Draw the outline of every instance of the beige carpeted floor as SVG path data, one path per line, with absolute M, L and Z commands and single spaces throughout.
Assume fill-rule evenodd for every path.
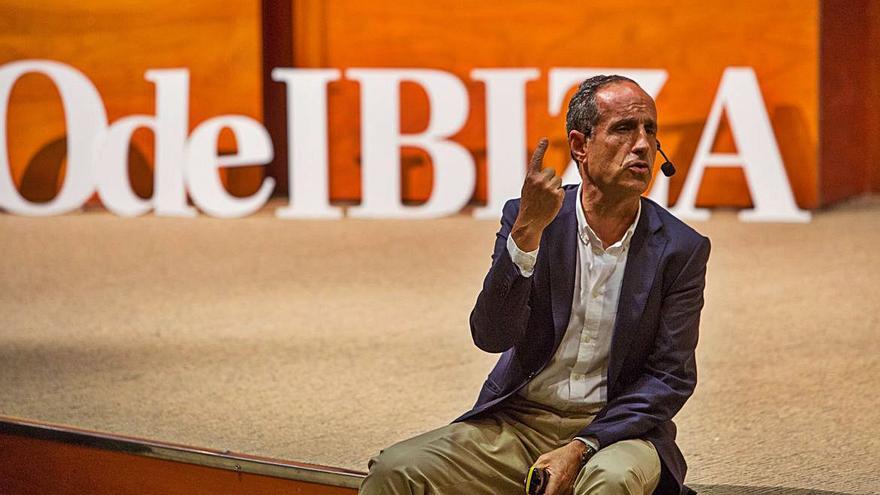
M 468 408 L 495 358 L 472 346 L 466 319 L 488 264 L 497 223 L 463 216 L 431 221 L 285 221 L 274 218 L 271 209 L 240 220 L 143 218 L 121 219 L 100 210 L 52 218 L 0 217 L 0 414 L 206 447 L 360 469 L 370 455 L 389 443 L 443 424 Z M 700 382 L 696 394 L 678 416 L 680 443 L 690 463 L 689 480 L 713 494 L 771 493 L 756 487 L 789 487 L 777 492 L 800 495 L 820 490 L 861 495 L 880 491 L 880 197 L 859 200 L 817 214 L 810 225 L 740 224 L 732 212 L 716 212 L 710 221 L 694 225 L 714 241 L 699 351 Z

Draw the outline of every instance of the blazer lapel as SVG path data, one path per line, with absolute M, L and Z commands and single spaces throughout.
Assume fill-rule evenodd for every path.
M 620 295 L 616 319 L 609 356 L 608 386 L 610 390 L 621 370 L 624 359 L 630 347 L 630 343 L 638 330 L 637 326 L 644 311 L 648 296 L 652 287 L 667 241 L 666 237 L 657 233 L 663 226 L 653 203 L 642 199 L 642 214 L 631 240 Z
M 556 232 L 548 232 L 547 238 L 559 239 L 560 242 L 548 242 L 549 255 L 548 260 L 550 267 L 549 273 L 554 274 L 550 278 L 550 287 L 551 305 L 555 336 L 553 348 L 555 350 L 565 333 L 570 317 L 575 278 L 575 267 L 577 256 L 577 219 L 575 208 L 579 207 L 578 188 L 574 187 L 568 190 L 559 214 L 552 225 Z

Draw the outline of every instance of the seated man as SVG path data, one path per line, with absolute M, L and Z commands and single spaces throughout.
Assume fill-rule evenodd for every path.
M 396 444 L 373 459 L 359 493 L 367 495 L 416 494 L 523 494 L 523 478 L 532 464 L 550 473 L 546 494 L 647 494 L 680 495 L 687 466 L 675 442 L 676 428 L 672 419 L 695 389 L 696 380 L 695 353 L 710 242 L 650 200 L 641 197 L 649 185 L 658 146 L 656 109 L 653 99 L 632 80 L 619 76 L 596 76 L 583 82 L 569 104 L 566 124 L 571 155 L 578 164 L 582 184 L 563 187 L 553 170 L 541 167 L 548 140 L 542 139 L 530 162 L 521 197 L 505 204 L 490 269 L 470 317 L 473 340 L 480 349 L 502 355 L 482 388 L 475 406 L 452 424 Z

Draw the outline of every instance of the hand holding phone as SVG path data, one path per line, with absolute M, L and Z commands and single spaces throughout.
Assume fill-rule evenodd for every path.
M 529 470 L 525 480 L 525 491 L 526 495 L 543 495 L 549 480 L 549 472 L 545 469 L 532 466 Z

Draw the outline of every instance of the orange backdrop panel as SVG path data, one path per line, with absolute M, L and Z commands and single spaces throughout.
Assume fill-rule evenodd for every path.
M 154 114 L 154 85 L 144 79 L 145 70 L 164 68 L 188 68 L 190 72 L 190 129 L 207 118 L 229 113 L 261 118 L 260 1 L 254 0 L 218 3 L 210 0 L 175 1 L 171 0 L 85 0 L 74 2 L 59 0 L 5 0 L 0 7 L 0 64 L 23 59 L 48 59 L 71 65 L 83 73 L 95 84 L 104 102 L 110 122 L 131 114 Z M 9 148 L 12 176 L 27 199 L 47 201 L 53 197 L 63 175 L 65 125 L 61 101 L 51 81 L 42 75 L 30 74 L 22 77 L 13 89 L 8 116 Z M 152 193 L 153 137 L 148 131 L 137 131 L 129 166 L 135 191 L 144 197 Z M 257 188 L 263 174 L 263 169 L 255 167 L 231 171 L 228 186 L 234 193 L 244 194 Z M 234 139 L 227 135 L 221 138 L 221 150 L 234 151 Z
M 403 3 L 387 0 L 367 2 L 351 0 L 292 0 L 294 63 L 302 67 L 421 67 L 451 71 L 467 85 L 470 97 L 470 118 L 454 139 L 468 147 L 477 161 L 478 179 L 475 200 L 486 200 L 485 147 L 485 87 L 469 78 L 472 68 L 533 67 L 541 69 L 541 78 L 527 84 L 527 134 L 529 144 L 546 134 L 552 141 L 545 163 L 561 170 L 568 158 L 563 115 L 550 117 L 547 107 L 547 73 L 552 67 L 606 67 L 659 68 L 667 70 L 670 76 L 658 99 L 662 141 L 681 171 L 672 181 L 671 192 L 673 202 L 681 188 L 724 69 L 731 66 L 749 66 L 755 69 L 797 202 L 802 207 L 817 207 L 818 80 L 819 10 L 818 0 L 698 1 L 541 2 L 463 1 L 444 0 L 422 3 Z M 359 90 L 356 83 L 344 80 L 329 85 L 331 197 L 336 200 L 358 200 L 360 196 Z M 698 204 L 741 206 L 752 204 L 744 178 L 739 170 L 707 170 L 698 199 Z M 417 150 L 403 150 L 403 198 L 419 202 L 431 193 L 431 165 L 425 154 Z M 415 132 L 424 128 L 430 113 L 423 91 L 405 84 L 402 91 L 402 131 Z M 718 146 L 731 139 L 721 135 Z

